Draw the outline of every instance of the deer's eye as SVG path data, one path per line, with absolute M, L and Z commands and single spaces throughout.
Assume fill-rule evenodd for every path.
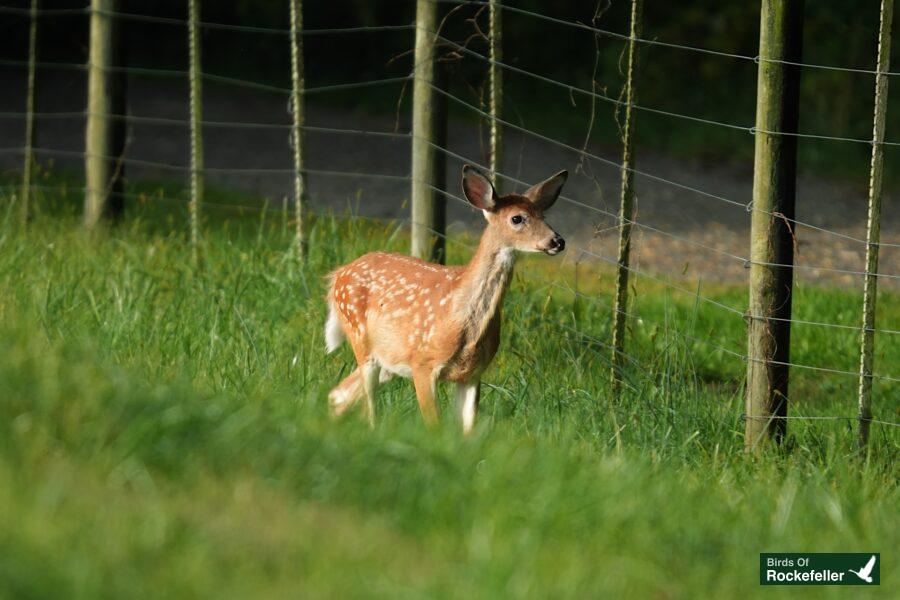
M 515 215 L 511 217 L 511 221 L 513 225 L 518 225 L 522 223 L 524 219 L 521 215 Z

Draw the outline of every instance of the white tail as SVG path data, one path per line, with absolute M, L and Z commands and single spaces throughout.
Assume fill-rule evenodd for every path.
M 345 341 L 345 336 L 334 308 L 333 302 L 329 298 L 328 303 L 328 315 L 325 327 L 325 333 L 326 353 L 332 353 Z
M 480 376 L 494 358 L 499 343 L 501 302 L 510 281 L 516 251 L 558 253 L 566 247 L 563 239 L 545 223 L 543 213 L 556 201 L 567 175 L 564 170 L 520 195 L 510 194 L 499 198 L 489 180 L 468 164 L 463 170 L 463 189 L 468 202 L 483 211 L 488 224 L 473 258 L 466 266 L 441 266 L 403 255 L 371 252 L 333 272 L 328 297 L 329 315 L 325 330 L 326 346 L 330 353 L 347 337 L 355 355 L 358 368 L 329 393 L 333 413 L 340 414 L 362 397 L 366 399 L 365 409 L 371 424 L 374 420 L 374 395 L 381 373 L 412 378 L 423 417 L 430 425 L 439 419 L 433 393 L 438 379 L 457 382 L 457 399 L 465 432 L 472 430 L 479 398 Z

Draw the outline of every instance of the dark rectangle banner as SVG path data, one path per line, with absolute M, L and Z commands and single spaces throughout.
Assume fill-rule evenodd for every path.
M 870 553 L 760 553 L 760 585 L 880 585 L 881 555 L 877 552 Z

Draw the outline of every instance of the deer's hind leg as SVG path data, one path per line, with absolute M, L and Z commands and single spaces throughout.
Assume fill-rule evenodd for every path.
M 365 363 L 361 363 L 359 369 L 362 374 L 364 393 L 366 402 L 364 406 L 365 414 L 370 426 L 374 428 L 375 420 L 375 397 L 376 389 L 380 379 L 381 368 L 377 361 L 373 359 L 369 359 Z
M 355 405 L 361 398 L 365 398 L 363 409 L 369 424 L 374 426 L 374 406 L 375 394 L 378 383 L 391 377 L 382 377 L 380 366 L 374 361 L 368 361 L 362 364 L 331 390 L 328 396 L 332 416 L 336 418 L 340 416 Z
M 357 363 L 357 368 L 328 394 L 333 414 L 338 416 L 354 405 L 361 398 L 365 398 L 363 409 L 370 426 L 374 426 L 374 411 L 375 391 L 380 379 L 381 370 L 380 365 L 372 354 L 367 338 L 359 332 L 351 329 L 347 336 L 354 353 Z
M 361 398 L 364 393 L 364 388 L 362 375 L 360 369 L 358 368 L 352 372 L 330 391 L 328 396 L 331 413 L 335 417 L 339 417 L 350 408 Z

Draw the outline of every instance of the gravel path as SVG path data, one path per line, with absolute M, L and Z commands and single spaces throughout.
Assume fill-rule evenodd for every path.
M 743 258 L 748 252 L 749 214 L 743 205 L 750 200 L 753 164 L 727 165 L 655 155 L 646 148 L 638 148 L 638 169 L 655 177 L 636 176 L 638 211 L 635 247 L 637 268 L 659 274 L 702 278 L 707 281 L 737 281 L 747 278 Z M 573 173 L 564 195 L 590 208 L 560 201 L 549 220 L 575 244 L 611 260 L 615 255 L 615 232 L 610 214 L 618 209 L 619 171 L 596 160 L 580 166 L 580 153 L 508 130 L 506 172 L 532 182 L 565 167 Z M 238 172 L 231 169 L 291 169 L 287 130 L 208 127 L 205 132 L 206 165 L 219 170 L 209 174 L 210 183 L 233 187 L 276 200 L 290 194 L 289 172 Z M 409 175 L 409 139 L 310 132 L 307 136 L 309 169 L 400 176 Z M 311 173 L 308 181 L 314 209 L 352 210 L 366 216 L 392 218 L 408 215 L 408 183 L 399 180 Z M 865 237 L 867 175 L 863 172 L 853 186 L 802 175 L 798 184 L 797 219 L 859 240 Z M 797 230 L 798 280 L 861 285 L 860 276 L 805 268 L 814 266 L 855 271 L 862 270 L 865 244 L 800 226 Z M 251 121 L 289 124 L 286 96 L 210 85 L 205 88 L 204 118 L 211 121 Z M 130 126 L 127 157 L 185 167 L 188 159 L 187 126 L 136 123 Z M 130 112 L 135 115 L 187 119 L 187 85 L 169 80 L 133 78 L 130 82 Z M 78 111 L 84 109 L 84 80 L 79 73 L 47 73 L 39 81 L 38 111 Z M 309 125 L 390 132 L 395 128 L 393 118 L 331 108 L 317 98 L 308 115 Z M 77 152 L 83 149 L 83 120 L 39 119 L 36 146 Z M 449 146 L 454 153 L 482 162 L 483 151 L 476 125 L 454 121 L 449 132 Z M 0 111 L 18 111 L 24 106 L 24 77 L 6 68 L 0 75 Z M 882 242 L 900 243 L 900 205 L 893 191 L 885 197 Z M 447 200 L 451 230 L 478 226 L 479 216 L 455 200 Z M 0 119 L 3 148 L 23 145 L 21 120 Z M 186 175 L 180 171 L 129 166 L 127 177 L 179 179 Z M 900 275 L 900 248 L 884 247 L 881 256 L 882 272 Z M 611 143 L 591 145 L 588 152 L 618 162 L 618 147 Z M 460 195 L 456 178 L 463 161 L 448 156 L 449 192 Z M 20 155 L 0 153 L 0 167 L 10 170 L 19 166 Z M 79 158 L 56 157 L 59 167 L 80 168 Z M 741 204 L 737 206 L 686 188 L 695 188 Z M 571 251 L 569 260 L 593 258 Z M 884 278 L 884 285 L 897 288 L 896 279 Z M 735 143 L 753 143 L 744 133 Z M 408 121 L 400 122 L 399 131 L 408 131 Z M 570 145 L 580 147 L 580 140 L 569 140 Z M 665 183 L 662 179 L 678 182 L 682 187 Z

